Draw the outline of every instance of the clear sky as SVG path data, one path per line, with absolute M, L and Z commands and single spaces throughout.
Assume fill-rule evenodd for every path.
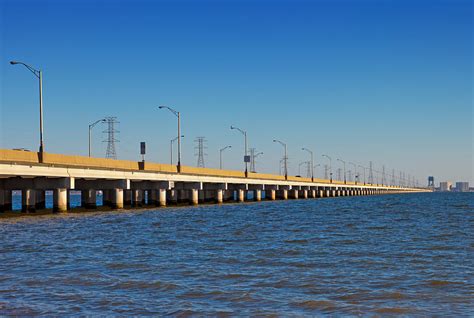
M 176 136 L 176 122 L 171 113 L 157 109 L 157 105 L 169 105 L 182 112 L 183 164 L 197 165 L 193 140 L 199 135 L 207 137 L 206 166 L 219 167 L 219 147 L 233 145 L 224 155 L 225 168 L 242 169 L 243 137 L 228 127 L 235 125 L 248 131 L 249 145 L 265 153 L 257 161 L 257 171 L 277 173 L 283 148 L 271 141 L 276 138 L 288 143 L 290 174 L 298 174 L 298 164 L 310 157 L 300 149 L 306 147 L 314 151 L 317 163 L 327 163 L 322 154 L 332 156 L 334 170 L 341 166 L 336 157 L 367 166 L 372 159 L 375 169 L 400 170 L 415 176 L 425 185 L 428 175 L 434 175 L 437 182 L 445 180 L 474 182 L 473 171 L 473 1 L 440 1 L 188 1 L 46 1 L 0 0 L 0 148 L 38 148 L 38 81 L 24 67 L 8 65 L 8 60 L 20 60 L 43 70 L 45 145 L 48 152 L 87 155 L 88 124 L 105 116 L 117 116 L 120 122 L 117 150 L 120 159 L 139 160 L 139 141 L 146 141 L 148 148 L 147 160 L 169 163 L 169 140 Z M 94 155 L 104 157 L 106 148 L 102 127 L 96 126 L 93 138 Z

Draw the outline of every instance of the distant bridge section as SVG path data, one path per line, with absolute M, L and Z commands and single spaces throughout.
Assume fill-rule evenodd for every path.
M 45 191 L 53 191 L 53 211 L 64 212 L 70 209 L 70 191 L 81 191 L 81 206 L 86 209 L 96 209 L 96 196 L 98 191 L 103 192 L 103 204 L 113 209 L 121 209 L 129 207 L 162 206 L 177 204 L 188 204 L 238 202 L 244 202 L 250 197 L 256 201 L 266 200 L 311 199 L 330 197 L 422 192 L 431 192 L 431 189 L 402 187 L 334 181 L 297 177 L 266 174 L 227 170 L 181 166 L 180 173 L 175 165 L 107 159 L 13 150 L 0 150 L 0 212 L 12 211 L 12 190 L 22 190 L 22 211 L 29 212 L 45 209 Z

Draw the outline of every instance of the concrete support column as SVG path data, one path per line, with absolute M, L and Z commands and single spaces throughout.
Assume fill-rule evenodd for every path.
M 237 192 L 237 201 L 240 202 L 245 202 L 245 190 L 239 189 Z
M 4 212 L 11 211 L 12 209 L 12 191 L 10 190 L 0 190 L 0 212 Z
M 134 189 L 136 190 L 132 190 L 132 201 L 131 203 L 132 207 L 142 207 L 143 203 L 143 199 L 144 195 L 143 194 L 143 190 L 142 190 Z
M 256 189 L 258 190 L 254 190 L 254 200 L 257 201 L 261 201 L 261 190 Z
M 191 189 L 190 192 L 190 204 L 193 205 L 198 205 L 199 203 L 199 190 L 195 189 Z
M 336 190 L 330 190 L 331 193 L 330 194 L 331 197 L 336 197 Z
M 22 212 L 34 212 L 36 211 L 35 207 L 36 201 L 36 190 L 26 189 L 27 190 L 22 190 Z
M 224 190 L 220 189 L 216 190 L 216 201 L 218 204 L 222 204 L 224 201 Z
M 323 198 L 325 193 L 325 190 L 317 190 L 317 195 L 319 198 Z
M 158 191 L 157 189 L 158 195 L 158 200 L 157 204 L 158 204 L 163 207 L 166 206 L 167 202 L 167 190 L 163 189 L 159 189 Z
M 316 194 L 316 190 L 310 190 L 310 195 L 312 199 L 313 197 L 313 199 L 317 197 Z
M 120 189 L 116 188 L 118 189 L 109 190 L 110 196 L 110 207 L 114 209 L 123 209 L 124 207 L 124 190 L 126 193 L 126 190 Z
M 265 190 L 265 195 L 267 200 L 269 200 L 274 201 L 276 198 L 276 190 Z
M 288 190 L 282 189 L 284 190 L 278 190 L 278 198 L 282 200 L 287 200 L 288 198 Z
M 302 190 L 302 198 L 304 199 L 308 199 L 308 190 Z
M 44 190 L 36 190 L 36 198 L 35 209 L 37 210 L 41 210 L 46 208 L 46 191 Z
M 54 189 L 53 192 L 53 211 L 56 212 L 66 212 L 68 208 L 68 193 L 67 189 L 60 188 L 58 189 Z

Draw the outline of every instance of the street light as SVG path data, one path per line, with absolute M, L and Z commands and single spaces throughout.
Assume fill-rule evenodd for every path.
M 348 164 L 353 165 L 354 169 L 355 177 L 355 184 L 359 183 L 358 182 L 358 177 L 359 177 L 357 173 L 357 168 L 356 164 L 352 163 L 353 162 L 348 162 Z
M 106 119 L 101 119 L 96 121 L 91 124 L 89 124 L 89 142 L 88 153 L 90 158 L 91 156 L 91 138 L 92 132 L 91 132 L 93 127 L 97 125 L 98 123 L 102 122 L 106 122 Z
M 313 168 L 315 169 L 320 166 L 322 165 L 320 164 L 316 164 L 318 165 L 314 165 Z M 316 171 L 317 171 L 317 170 L 316 169 Z M 317 173 L 316 174 L 317 176 Z
M 176 137 L 170 140 L 170 160 L 172 166 L 173 164 L 173 146 L 175 141 L 178 140 L 178 137 Z M 185 137 L 183 136 L 185 135 L 181 135 L 181 138 Z
M 229 145 L 230 146 L 227 146 L 223 148 L 220 149 L 220 169 L 222 170 L 223 167 L 222 156 L 223 151 L 227 149 L 233 147 Z
M 19 64 L 24 66 L 36 76 L 39 80 L 39 102 L 40 110 L 39 108 L 40 114 L 40 141 L 39 152 L 42 154 L 44 150 L 43 129 L 43 108 L 42 87 L 42 72 L 41 70 L 37 70 L 30 66 L 22 62 L 16 61 L 10 61 L 10 64 L 13 65 Z
M 322 156 L 327 158 L 328 160 L 329 158 L 329 162 L 330 178 L 330 183 L 332 183 L 332 175 L 333 177 L 332 168 L 332 158 L 327 155 L 323 154 Z
M 178 131 L 177 137 L 178 139 L 178 159 L 177 168 L 178 172 L 181 172 L 181 141 L 180 122 L 180 112 L 177 111 L 167 106 L 160 106 L 157 108 L 162 109 L 167 109 L 177 117 L 178 125 L 177 129 Z
M 283 143 L 282 141 L 274 139 L 273 142 L 276 142 L 281 144 L 284 148 L 284 168 L 285 180 L 287 180 L 288 174 L 288 162 L 287 151 L 287 147 L 286 143 Z
M 346 184 L 346 162 L 344 160 L 338 159 L 336 160 L 339 161 L 343 163 L 344 171 L 344 184 Z
M 231 126 L 230 129 L 233 130 L 238 130 L 244 137 L 244 144 L 245 152 L 244 156 L 245 168 L 245 175 L 247 178 L 248 174 L 248 162 L 250 161 L 248 156 L 247 141 L 247 132 L 237 127 L 233 126 Z
M 314 167 L 313 152 L 308 149 L 303 147 L 302 150 L 305 151 L 309 152 L 311 156 L 311 180 L 313 183 L 314 179 Z

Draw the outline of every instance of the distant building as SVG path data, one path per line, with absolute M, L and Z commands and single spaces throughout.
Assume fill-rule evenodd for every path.
M 428 186 L 429 188 L 433 188 L 435 187 L 434 182 L 434 178 L 433 176 L 429 176 L 428 179 Z
M 456 192 L 469 192 L 469 183 L 467 182 L 456 182 Z
M 447 182 L 440 182 L 440 188 L 439 186 L 440 191 L 444 192 L 449 191 L 451 191 L 452 186 L 452 182 L 445 181 Z

